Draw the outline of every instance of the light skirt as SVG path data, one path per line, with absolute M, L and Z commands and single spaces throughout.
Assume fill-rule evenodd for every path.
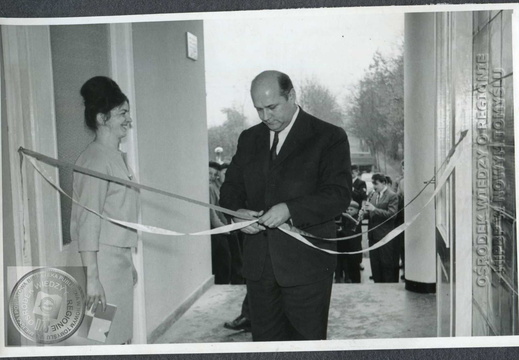
M 104 289 L 107 302 L 109 304 L 115 305 L 117 308 L 110 330 L 107 340 L 105 344 L 122 344 L 128 342 L 133 337 L 133 271 L 132 252 L 131 248 L 126 248 L 100 244 L 98 255 L 97 254 L 100 281 Z

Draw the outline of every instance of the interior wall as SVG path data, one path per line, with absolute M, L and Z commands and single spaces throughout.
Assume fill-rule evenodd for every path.
M 108 25 L 58 25 L 50 27 L 56 122 L 58 159 L 74 164 L 81 153 L 94 138 L 94 133 L 86 128 L 84 122 L 84 108 L 80 91 L 82 85 L 91 77 L 100 75 L 109 76 L 108 37 Z M 62 236 L 64 245 L 70 243 L 70 226 L 71 200 L 61 195 Z M 71 169 L 61 169 L 59 178 L 61 186 L 68 194 L 72 194 L 72 179 L 73 173 Z
M 135 74 L 136 110 L 134 121 L 138 124 L 138 138 L 140 182 L 144 184 L 208 203 L 208 148 L 206 118 L 203 25 L 202 20 L 164 23 L 140 23 L 132 25 Z M 180 307 L 193 293 L 201 289 L 211 276 L 210 240 L 208 236 L 190 237 L 175 237 L 143 234 L 147 329 L 148 335 Z M 144 191 L 142 195 L 142 223 L 189 233 L 209 228 L 208 211 L 204 208 Z M 186 57 L 186 31 L 198 37 L 198 61 Z

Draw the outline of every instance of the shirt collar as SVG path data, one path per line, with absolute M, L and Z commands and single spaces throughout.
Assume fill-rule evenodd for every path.
M 282 135 L 286 137 L 287 135 L 290 131 L 293 126 L 294 122 L 298 115 L 300 110 L 299 106 L 297 106 L 297 108 L 290 122 L 287 127 L 286 127 L 281 131 L 277 134 L 280 136 Z

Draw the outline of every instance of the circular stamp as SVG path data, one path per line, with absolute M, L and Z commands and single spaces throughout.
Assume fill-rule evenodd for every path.
M 9 299 L 9 310 L 11 319 L 20 333 L 29 340 L 42 344 L 51 344 L 63 341 L 73 335 L 81 324 L 85 314 L 85 298 L 83 290 L 74 278 L 64 271 L 53 268 L 41 268 L 32 271 L 23 276 L 16 284 Z

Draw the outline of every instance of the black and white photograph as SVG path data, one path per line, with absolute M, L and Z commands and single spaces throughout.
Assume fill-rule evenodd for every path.
M 2 211 L 2 344 L 0 356 L 47 356 L 55 354 L 88 355 L 164 353 L 211 353 L 516 346 L 519 329 L 516 162 L 514 117 L 519 110 L 515 101 L 513 68 L 518 66 L 519 8 L 516 4 L 294 9 L 58 18 L 0 18 L 0 83 Z

